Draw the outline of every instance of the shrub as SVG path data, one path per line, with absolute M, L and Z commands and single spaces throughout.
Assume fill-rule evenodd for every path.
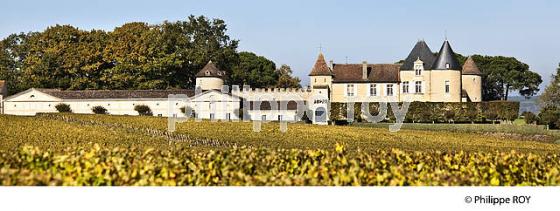
M 412 102 L 405 118 L 405 122 L 444 122 L 449 121 L 469 123 L 479 122 L 494 121 L 498 120 L 503 121 L 513 121 L 518 117 L 519 107 L 519 102 L 501 101 L 495 101 L 491 102 L 467 102 L 463 103 L 459 102 L 448 102 L 444 103 L 438 102 Z M 347 121 L 347 110 L 348 104 L 344 103 L 331 103 L 330 121 Z M 361 103 L 359 102 L 354 104 L 354 120 L 361 120 Z M 390 105 L 388 105 L 387 118 L 393 122 L 395 118 Z M 370 103 L 370 112 L 379 109 L 379 103 Z
M 310 118 L 313 118 L 313 111 L 311 110 L 306 110 L 302 118 L 302 122 L 303 121 L 308 124 L 312 123 L 312 119 Z
M 92 109 L 93 113 L 98 114 L 108 114 L 108 110 L 102 106 L 94 106 Z
M 72 111 L 70 105 L 62 103 L 58 104 L 54 107 L 56 108 L 58 112 L 63 113 L 71 113 Z
M 536 124 L 538 121 L 538 116 L 531 112 L 525 111 L 527 112 L 523 112 L 522 115 L 524 118 L 526 124 Z
M 149 106 L 145 105 L 136 105 L 134 108 L 135 112 L 136 110 L 140 116 L 152 116 L 153 114 Z
M 455 112 L 452 110 L 446 110 L 444 114 L 445 120 L 448 122 L 454 121 L 455 116 Z
M 192 110 L 192 107 L 188 106 L 186 107 L 181 107 L 180 109 L 181 113 L 185 114 L 186 115 L 187 115 L 187 111 L 189 110 L 191 111 L 190 115 L 187 116 L 190 117 L 196 117 L 196 114 L 193 108 Z
M 551 129 L 559 129 L 560 127 L 560 108 L 559 108 L 551 106 L 545 108 L 539 113 L 540 124 L 546 125 Z

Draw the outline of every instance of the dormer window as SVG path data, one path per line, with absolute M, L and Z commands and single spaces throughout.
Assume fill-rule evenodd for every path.
M 35 95 L 30 95 L 30 98 L 35 98 Z
M 422 70 L 419 68 L 418 67 L 415 71 L 415 75 L 418 76 L 420 76 L 422 74 Z
M 204 73 L 208 76 L 211 74 L 209 73 L 211 72 L 207 71 Z
M 446 63 L 446 69 L 449 69 L 450 68 L 450 64 L 448 63 Z

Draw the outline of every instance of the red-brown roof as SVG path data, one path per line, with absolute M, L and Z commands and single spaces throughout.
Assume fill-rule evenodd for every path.
M 462 72 L 463 75 L 479 75 L 483 74 L 481 72 L 472 58 L 473 57 L 468 57 L 468 58 L 465 62 L 462 68 L 463 69 Z
M 327 64 L 322 53 L 320 53 L 313 67 L 309 76 L 329 76 L 333 74 L 327 65 Z
M 82 90 L 76 91 L 53 89 L 36 89 L 42 92 L 61 99 L 123 99 L 146 98 L 167 98 L 171 94 L 184 94 L 189 97 L 194 96 L 195 92 L 194 90 L 179 89 L 169 90 Z
M 400 81 L 399 77 L 400 65 L 398 64 L 367 64 L 368 77 L 364 80 L 362 77 L 363 71 L 362 73 L 363 64 L 333 64 L 333 73 L 334 75 L 333 82 L 337 82 L 341 83 L 348 82 L 365 82 L 388 83 L 396 83 Z
M 204 67 L 204 68 L 199 71 L 196 75 L 196 77 L 216 77 L 221 78 L 225 76 L 225 72 L 218 69 L 212 61 L 209 61 Z

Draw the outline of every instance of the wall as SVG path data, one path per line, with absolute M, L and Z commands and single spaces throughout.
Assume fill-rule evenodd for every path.
M 482 86 L 481 81 L 481 76 L 475 75 L 462 75 L 462 86 L 463 88 L 467 93 L 472 102 L 481 102 L 482 100 L 482 94 L 481 90 Z
M 401 90 L 401 100 L 414 101 L 422 102 L 426 102 L 431 100 L 430 92 L 431 88 L 431 77 L 432 71 L 428 70 L 423 70 L 420 76 L 416 76 L 414 69 L 409 71 L 400 71 L 401 87 L 403 82 L 408 81 L 409 83 L 409 94 L 403 94 Z M 422 81 L 422 93 L 415 93 L 415 81 Z
M 332 85 L 331 102 L 347 102 L 351 101 L 360 102 L 379 102 L 383 101 L 390 102 L 399 102 L 399 94 L 401 90 L 398 83 L 377 83 L 377 96 L 369 96 L 369 89 L 371 83 L 333 83 Z M 346 90 L 348 84 L 355 84 L 355 97 L 353 98 L 346 96 Z M 393 96 L 387 96 L 386 90 L 388 84 L 393 84 Z
M 211 89 L 221 90 L 224 83 L 222 79 L 221 78 L 207 77 L 200 77 L 196 78 L 196 87 L 201 87 L 202 90 L 213 90 Z
M 312 87 L 317 86 L 328 86 L 330 89 L 332 82 L 332 76 L 311 76 L 310 79 L 310 83 Z
M 431 102 L 461 102 L 461 71 L 451 70 L 433 70 L 431 74 L 431 86 L 429 92 Z M 448 94 L 445 93 L 445 81 L 450 81 L 450 93 Z

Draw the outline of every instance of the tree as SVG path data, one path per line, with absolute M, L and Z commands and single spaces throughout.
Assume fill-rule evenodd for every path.
M 280 68 L 276 70 L 276 74 L 278 75 L 278 81 L 276 85 L 276 87 L 281 88 L 301 88 L 300 82 L 301 82 L 299 78 L 297 77 L 292 76 L 292 71 L 289 65 L 283 64 Z
M 482 73 L 482 80 L 483 100 L 487 101 L 496 100 L 507 100 L 510 92 L 516 90 L 523 96 L 528 97 L 535 95 L 539 90 L 539 86 L 542 82 L 541 76 L 536 73 L 529 70 L 529 66 L 513 57 L 495 56 L 472 55 L 473 58 Z
M 27 34 L 22 33 L 20 34 L 13 34 L 9 36 L 0 42 L 0 80 L 4 80 L 8 81 L 8 94 L 13 94 L 25 90 L 30 86 L 22 79 L 23 73 L 23 62 L 25 61 L 27 53 L 27 41 L 31 33 Z
M 225 21 L 218 19 L 209 19 L 203 16 L 189 16 L 187 20 L 151 25 L 139 22 L 127 23 L 108 33 L 100 30 L 85 31 L 68 25 L 55 25 L 41 32 L 11 35 L 0 42 L 0 80 L 8 80 L 10 95 L 32 87 L 43 88 L 56 88 L 77 90 L 90 89 L 148 89 L 195 88 L 195 74 L 211 59 L 222 69 L 231 72 L 232 67 L 238 63 L 237 42 L 228 36 Z
M 551 83 L 546 87 L 543 93 L 540 97 L 539 100 L 539 105 L 540 103 L 542 107 L 550 107 L 552 106 L 560 108 L 560 63 L 556 73 L 557 74 L 553 74 Z
M 239 63 L 233 67 L 231 73 L 229 83 L 231 85 L 248 85 L 252 87 L 274 87 L 277 85 L 279 76 L 276 70 L 276 66 L 274 62 L 264 57 L 255 54 L 250 52 L 240 52 L 239 55 Z

